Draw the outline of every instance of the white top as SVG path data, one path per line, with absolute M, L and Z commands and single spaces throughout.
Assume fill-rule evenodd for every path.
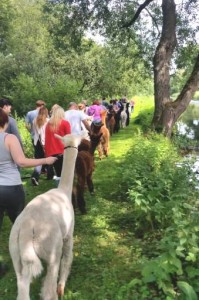
M 80 134 L 82 130 L 82 124 L 81 122 L 87 119 L 88 116 L 83 112 L 79 110 L 72 109 L 65 112 L 65 120 L 66 120 L 70 123 L 71 127 L 71 133 Z
M 34 145 L 36 146 L 39 139 L 43 147 L 45 144 L 45 132 L 46 126 L 49 120 L 47 117 L 46 121 L 47 120 L 44 124 L 44 125 L 39 128 L 35 123 L 36 119 L 34 119 L 33 124 L 34 140 Z

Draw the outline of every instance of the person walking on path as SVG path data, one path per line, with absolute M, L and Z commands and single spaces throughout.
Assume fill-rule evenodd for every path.
M 37 155 L 36 153 L 37 151 L 37 150 L 34 144 L 34 137 L 33 122 L 34 120 L 37 116 L 39 112 L 40 108 L 46 105 L 44 101 L 43 100 L 39 100 L 37 101 L 36 102 L 36 107 L 35 109 L 30 111 L 26 114 L 25 121 L 26 127 L 29 132 L 30 132 L 31 136 L 32 143 L 34 148 L 34 157 L 38 156 Z M 37 184 L 36 182 L 32 184 L 34 184 L 34 185 L 38 185 Z
M 88 115 L 93 117 L 93 122 L 101 122 L 102 120 L 101 115 L 103 111 L 103 108 L 99 100 L 94 100 L 91 106 L 90 105 L 87 111 Z
M 53 109 L 51 117 L 46 126 L 45 135 L 45 151 L 46 157 L 51 156 L 58 157 L 57 161 L 53 165 L 55 170 L 56 176 L 59 178 L 61 175 L 63 160 L 64 145 L 63 145 L 62 141 L 56 138 L 55 134 L 61 135 L 59 136 L 64 136 L 71 133 L 71 127 L 69 122 L 64 119 L 64 109 L 59 106 L 54 109 Z
M 0 106 L 8 116 L 9 120 L 8 125 L 6 131 L 7 133 L 14 134 L 18 139 L 21 145 L 21 146 L 23 150 L 23 145 L 22 141 L 18 128 L 16 120 L 9 114 L 11 114 L 12 106 L 13 106 L 11 101 L 9 99 L 3 98 L 1 99 L 0 100 Z
M 29 111 L 26 115 L 25 119 L 26 127 L 31 134 L 32 141 L 34 138 L 33 125 L 33 121 L 37 116 L 40 108 L 46 105 L 44 101 L 42 100 L 38 100 L 36 103 L 36 108 L 33 110 Z
M 44 106 L 42 107 L 41 107 L 36 118 L 33 121 L 34 142 L 35 152 L 35 158 L 44 158 L 45 156 L 45 149 L 44 151 L 45 143 L 45 131 L 48 120 L 49 122 L 48 113 L 48 109 Z M 32 184 L 36 186 L 39 185 L 39 179 L 41 172 L 42 166 L 37 166 L 36 168 L 35 166 L 33 173 L 31 177 Z
M 90 127 L 88 122 L 87 121 L 88 116 L 82 111 L 78 109 L 78 105 L 74 102 L 70 102 L 69 105 L 69 107 L 67 111 L 65 111 L 65 120 L 66 120 L 70 123 L 71 129 L 71 133 L 78 134 L 80 134 L 83 128 L 82 126 L 82 122 L 88 132 L 89 131 L 90 133 Z

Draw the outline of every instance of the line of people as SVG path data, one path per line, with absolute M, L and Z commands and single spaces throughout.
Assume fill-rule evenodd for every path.
M 87 101 L 85 100 L 78 104 L 74 102 L 70 102 L 66 112 L 59 104 L 54 104 L 49 112 L 44 101 L 37 100 L 35 109 L 28 112 L 25 118 L 26 127 L 30 133 L 34 150 L 34 158 L 27 158 L 24 154 L 22 140 L 19 133 L 16 120 L 10 116 L 12 108 L 12 102 L 4 98 L 0 100 L 0 196 L 0 232 L 2 225 L 5 212 L 13 223 L 23 209 L 25 204 L 25 193 L 23 188 L 20 170 L 21 167 L 35 167 L 31 177 L 32 184 L 36 186 L 39 184 L 39 179 L 43 165 L 47 170 L 47 179 L 52 179 L 54 174 L 59 178 L 61 174 L 63 158 L 64 147 L 60 140 L 55 137 L 55 133 L 62 136 L 72 133 L 79 133 L 83 130 L 90 132 L 92 122 L 102 122 L 102 117 L 106 112 L 107 116 L 105 122 L 108 122 L 108 116 L 114 112 L 115 124 L 114 132 L 118 132 L 120 125 L 120 114 L 124 109 L 128 115 L 126 123 L 128 127 L 130 113 L 129 104 L 132 112 L 132 105 L 125 99 L 118 100 L 114 99 L 108 103 L 105 99 L 99 100 L 94 100 L 90 106 L 87 105 Z M 0 262 L 0 275 L 4 267 Z
M 91 122 L 101 122 L 103 112 L 107 112 L 108 115 L 113 109 L 116 113 L 117 117 L 122 109 L 124 109 L 125 100 L 111 100 L 109 104 L 105 101 L 94 100 L 92 105 L 88 106 L 87 103 L 83 102 L 78 105 L 74 102 L 70 103 L 68 108 L 65 112 L 61 106 L 54 104 L 49 114 L 46 104 L 43 100 L 37 100 L 35 109 L 27 113 L 25 120 L 27 128 L 30 132 L 34 149 L 34 159 L 27 159 L 24 154 L 23 150 L 22 141 L 18 130 L 16 121 L 11 117 L 9 115 L 13 104 L 7 99 L 0 99 L 1 117 L 0 130 L 2 142 L 1 145 L 2 150 L 1 153 L 2 159 L 0 159 L 1 172 L 0 179 L 0 187 L 3 190 L 9 186 L 17 184 L 18 185 L 22 185 L 20 174 L 11 169 L 16 166 L 23 167 L 35 167 L 31 177 L 33 185 L 39 185 L 39 179 L 42 169 L 42 165 L 47 165 L 47 173 L 50 180 L 54 174 L 60 178 L 63 159 L 63 153 L 64 149 L 62 143 L 56 138 L 54 134 L 58 134 L 62 136 L 71 133 L 79 133 L 83 129 L 89 132 L 91 127 Z M 9 207 L 0 204 L 0 228 L 2 223 L 4 213 Z M 6 151 L 10 151 L 9 160 L 5 153 L 5 147 L 11 138 L 11 144 L 10 149 L 7 145 Z M 22 208 L 17 209 L 17 211 L 15 206 L 16 215 L 10 219 L 13 221 L 17 215 Z M 23 196 L 15 197 L 21 199 L 20 201 L 24 203 L 24 191 Z M 20 207 L 24 206 L 17 204 L 17 200 L 11 199 Z M 17 139 L 15 150 L 12 148 L 15 143 Z M 118 131 L 117 124 L 115 130 Z M 5 167 L 8 163 L 9 168 Z M 19 155 L 15 155 L 16 151 Z M 6 169 L 5 175 L 3 174 Z
M 56 139 L 55 134 L 62 136 L 72 133 L 80 133 L 82 129 L 82 124 L 86 130 L 90 131 L 90 126 L 87 121 L 87 117 L 85 113 L 78 109 L 78 105 L 74 102 L 70 102 L 67 112 L 61 106 L 54 104 L 50 112 L 50 117 L 48 117 L 48 111 L 43 101 L 39 100 L 36 104 L 37 106 L 35 110 L 28 112 L 25 119 L 26 123 L 26 126 L 29 130 L 31 134 L 32 139 L 34 148 L 34 153 L 35 157 L 39 158 L 46 157 L 50 156 L 57 157 L 57 160 L 52 167 L 47 167 L 47 179 L 52 179 L 54 173 L 58 179 L 61 175 L 61 172 L 63 160 L 63 156 L 64 148 L 60 140 Z M 32 182 L 35 186 L 39 184 L 39 178 L 42 170 L 42 166 L 35 168 L 31 178 Z M 36 114 L 34 118 L 32 116 Z M 37 108 L 39 104 L 39 109 Z
M 87 130 L 88 134 L 91 129 L 91 123 L 102 122 L 104 113 L 106 116 L 105 121 L 107 128 L 111 131 L 109 124 L 110 115 L 114 115 L 115 124 L 114 124 L 113 133 L 118 132 L 121 126 L 124 127 L 129 125 L 130 115 L 131 112 L 130 107 L 130 102 L 127 101 L 125 97 L 119 100 L 113 99 L 108 103 L 105 99 L 101 100 L 94 100 L 90 106 L 87 105 L 87 101 L 85 100 L 78 104 L 74 102 L 70 102 L 67 110 L 65 112 L 62 107 L 57 104 L 54 104 L 49 114 L 46 107 L 46 103 L 40 99 L 36 103 L 36 108 L 33 110 L 28 112 L 25 119 L 27 129 L 30 131 L 34 148 L 34 154 L 35 158 L 42 158 L 51 155 L 59 158 L 53 166 L 55 168 L 49 167 L 47 169 L 47 179 L 52 179 L 54 174 L 59 178 L 61 174 L 63 155 L 63 147 L 60 143 L 54 136 L 55 133 L 62 135 L 70 133 L 79 133 L 83 130 Z M 43 167 L 41 166 L 35 168 L 31 178 L 32 182 L 35 186 L 39 184 L 39 178 Z M 123 111 L 125 114 L 125 124 L 122 126 L 121 119 Z

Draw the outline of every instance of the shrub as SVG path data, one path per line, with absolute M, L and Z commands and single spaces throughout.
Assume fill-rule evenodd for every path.
M 23 118 L 19 118 L 15 112 L 15 118 L 17 122 L 18 127 L 22 141 L 24 149 L 24 152 L 26 156 L 30 158 L 34 157 L 34 154 L 32 142 L 30 133 L 26 128 L 25 123 L 25 119 Z
M 127 155 L 128 168 L 126 164 L 121 171 L 123 176 L 121 185 L 128 190 L 128 201 L 131 203 L 135 222 L 134 226 L 135 232 L 141 232 L 142 238 L 149 238 L 154 247 L 147 246 L 150 250 L 140 267 L 142 278 L 142 286 L 156 286 L 156 291 L 161 290 L 169 299 L 173 299 L 181 295 L 187 296 L 181 299 L 197 299 L 196 292 L 199 292 L 199 286 L 197 278 L 198 274 L 197 269 L 199 265 L 198 254 L 199 254 L 198 221 L 198 192 L 195 188 L 195 182 L 189 166 L 185 164 L 177 168 L 177 163 L 183 159 L 177 154 L 175 146 L 167 139 L 163 136 L 151 132 L 147 137 L 139 136 L 135 139 L 134 145 Z M 135 289 L 139 288 L 140 283 L 136 283 Z M 154 299 L 153 295 L 152 297 L 147 296 L 147 299 Z
M 135 124 L 140 126 L 143 131 L 143 132 L 147 132 L 149 129 L 150 131 L 151 125 L 153 114 L 153 108 L 149 108 L 142 111 L 142 112 L 138 114 L 139 115 L 135 118 L 134 122 Z

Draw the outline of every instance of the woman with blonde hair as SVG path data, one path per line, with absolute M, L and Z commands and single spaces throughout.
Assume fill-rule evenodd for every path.
M 34 138 L 33 140 L 35 152 L 35 158 L 44 158 L 45 156 L 44 145 L 45 147 L 45 131 L 48 120 L 49 122 L 48 113 L 48 109 L 44 106 L 42 107 L 41 107 L 36 118 L 33 121 L 33 128 Z M 40 166 L 35 167 L 33 173 L 31 177 L 32 184 L 36 186 L 39 184 L 39 178 L 41 173 L 42 165 Z
M 62 107 L 58 106 L 58 107 L 54 108 L 52 112 L 51 118 L 47 124 L 45 132 L 45 151 L 46 157 L 50 156 L 54 156 L 58 158 L 54 165 L 53 164 L 56 174 L 56 176 L 59 177 L 61 176 L 62 165 L 63 161 L 63 157 L 64 147 L 62 141 L 56 138 L 55 134 L 61 135 L 59 136 L 64 136 L 71 133 L 71 130 L 70 123 L 64 119 L 64 110 Z

